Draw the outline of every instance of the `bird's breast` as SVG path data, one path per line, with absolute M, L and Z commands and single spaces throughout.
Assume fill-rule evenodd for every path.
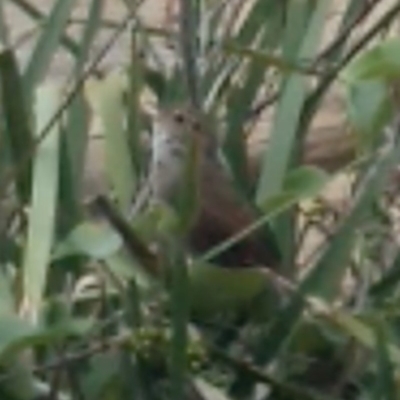
M 163 136 L 159 135 L 153 142 L 153 152 L 151 166 L 151 172 L 153 184 L 153 192 L 156 198 L 163 200 L 168 200 L 175 192 L 182 179 L 184 168 L 186 153 L 185 147 L 178 141 L 168 136 Z

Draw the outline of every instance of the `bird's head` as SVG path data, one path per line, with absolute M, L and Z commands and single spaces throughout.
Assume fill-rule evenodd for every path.
M 158 152 L 164 152 L 166 146 L 177 146 L 184 149 L 191 143 L 195 142 L 200 151 L 206 152 L 215 150 L 214 138 L 210 135 L 209 127 L 205 124 L 205 117 L 199 112 L 188 106 L 176 107 L 161 109 L 155 117 L 153 133 L 153 151 Z

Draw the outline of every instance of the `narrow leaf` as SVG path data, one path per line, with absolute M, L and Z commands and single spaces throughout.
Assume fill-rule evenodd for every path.
M 34 160 L 31 205 L 28 222 L 28 229 L 27 242 L 25 248 L 23 276 L 23 288 L 26 310 L 33 316 L 37 313 L 46 285 L 46 277 L 49 264 L 55 225 L 55 212 L 57 204 L 59 176 L 59 154 L 60 128 L 59 124 L 55 124 L 39 146 Z M 60 99 L 60 90 L 55 84 L 47 84 L 38 88 L 36 99 L 36 131 L 38 135 L 53 116 Z

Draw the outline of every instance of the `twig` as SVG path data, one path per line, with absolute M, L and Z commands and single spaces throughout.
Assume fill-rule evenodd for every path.
M 392 23 L 395 18 L 400 12 L 400 3 L 397 3 L 390 9 L 365 33 L 331 70 L 327 73 L 313 93 L 306 102 L 305 109 L 312 109 L 314 105 L 324 94 L 327 89 L 336 78 L 342 69 L 382 30 Z M 306 116 L 304 123 L 308 124 L 309 116 Z
M 373 0 L 368 3 L 365 6 L 360 12 L 360 14 L 346 27 L 344 27 L 343 31 L 323 50 L 320 53 L 315 59 L 315 63 L 319 63 L 328 57 L 337 50 L 341 47 L 358 25 L 359 25 L 370 15 L 373 10 L 382 0 Z
M 113 206 L 105 196 L 99 196 L 92 200 L 90 206 L 95 207 L 107 220 L 111 225 L 120 235 L 127 249 L 133 257 L 138 259 L 143 265 L 148 273 L 153 276 L 159 276 L 159 269 L 157 256 L 150 251 L 135 234 L 133 230 L 129 225 Z

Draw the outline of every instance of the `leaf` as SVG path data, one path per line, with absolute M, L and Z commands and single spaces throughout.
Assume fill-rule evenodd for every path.
M 89 117 L 88 108 L 81 89 L 74 98 L 68 108 L 65 132 L 62 138 L 63 142 L 61 156 L 61 174 L 60 207 L 61 221 L 59 229 L 62 234 L 68 233 L 70 229 L 76 225 L 80 218 L 81 210 L 79 205 L 85 164 L 85 157 L 88 143 L 89 129 Z M 102 14 L 104 0 L 92 0 L 89 9 L 87 21 L 84 26 L 80 47 L 75 61 L 74 72 L 74 77 L 76 81 L 82 74 L 90 55 L 90 50 L 95 39 L 99 27 Z
M 399 398 L 396 387 L 396 379 L 394 367 L 390 359 L 390 350 L 388 347 L 389 340 L 386 327 L 384 321 L 376 317 L 375 324 L 376 350 L 377 364 L 377 378 L 375 388 L 376 399 L 380 399 L 395 400 Z
M 351 337 L 364 346 L 372 351 L 377 349 L 377 345 L 383 347 L 379 350 L 386 352 L 387 360 L 399 366 L 400 364 L 400 348 L 391 340 L 386 337 L 384 342 L 377 344 L 377 336 L 376 328 L 371 323 L 367 323 L 360 318 L 356 317 L 345 311 L 335 309 L 331 309 L 330 311 L 321 313 L 322 318 L 329 320 L 330 323 L 333 323 L 343 331 L 347 335 Z
M 259 363 L 263 364 L 272 361 L 289 341 L 306 304 L 304 298 L 309 295 L 318 296 L 327 301 L 331 301 L 335 297 L 347 267 L 347 262 L 354 240 L 354 232 L 365 220 L 368 216 L 373 203 L 385 187 L 385 183 L 389 173 L 399 158 L 400 143 L 394 147 L 385 151 L 367 173 L 354 200 L 354 205 L 333 236 L 326 245 L 325 249 L 320 258 L 304 278 L 288 303 L 276 317 L 267 339 L 263 343 L 263 347 L 257 356 Z
M 167 266 L 171 274 L 170 300 L 171 314 L 171 323 L 172 333 L 170 349 L 170 359 L 169 370 L 171 382 L 172 399 L 185 399 L 186 378 L 188 366 L 188 328 L 190 304 L 189 301 L 189 285 L 187 267 L 182 243 L 180 239 L 176 237 L 170 237 L 167 241 Z
M 92 80 L 87 82 L 86 87 L 86 94 L 93 110 L 101 119 L 105 135 L 106 153 L 106 174 L 112 186 L 119 204 L 122 210 L 128 210 L 130 206 L 135 188 L 135 177 L 129 149 L 130 149 L 126 131 L 124 129 L 124 118 L 123 95 L 126 85 L 126 76 L 119 73 L 115 72 L 110 74 L 102 80 Z
M 316 167 L 308 166 L 301 166 L 288 173 L 283 184 L 283 191 L 289 193 L 297 193 L 300 199 L 306 199 L 307 197 L 311 197 L 320 192 L 322 188 L 326 185 L 329 179 L 329 175 L 324 171 Z
M 374 150 L 379 143 L 379 140 L 382 136 L 383 131 L 394 111 L 392 107 L 387 88 L 383 82 L 376 80 L 368 80 L 346 86 L 346 99 L 349 118 L 358 136 L 359 147 L 361 152 L 370 152 Z
M 59 124 L 55 124 L 38 147 L 34 161 L 31 204 L 28 222 L 28 232 L 24 255 L 23 274 L 23 291 L 26 310 L 32 317 L 38 311 L 46 285 L 47 270 L 49 266 L 51 249 L 53 244 L 53 238 L 55 226 L 55 214 L 58 196 L 59 172 L 59 152 L 60 130 Z M 37 118 L 36 131 L 38 135 L 53 116 L 60 99 L 60 90 L 58 86 L 53 84 L 45 84 L 38 89 L 36 97 L 37 101 L 35 114 Z
M 29 114 L 26 106 L 21 79 L 14 54 L 9 50 L 5 50 L 0 55 L 0 90 L 2 102 L 3 115 L 5 127 L 4 138 L 4 145 L 8 143 L 11 156 L 11 161 L 14 168 L 18 167 L 20 162 L 26 157 L 27 150 L 33 146 L 33 139 L 31 130 Z M 31 179 L 31 166 L 29 162 L 17 176 L 17 186 L 20 203 L 24 204 L 29 200 Z
M 65 240 L 58 244 L 53 255 L 53 261 L 67 256 L 76 255 L 86 255 L 94 259 L 103 259 L 116 252 L 122 245 L 122 241 L 118 234 L 111 229 L 103 225 L 88 222 L 82 223 L 72 230 Z
M 55 54 L 61 38 L 71 13 L 72 8 L 75 4 L 75 0 L 58 0 L 55 4 L 46 22 L 41 35 L 37 42 L 24 73 L 24 88 L 29 98 L 36 87 L 43 79 L 47 71 L 51 61 Z
M 306 96 L 306 83 L 303 76 L 293 72 L 287 79 L 282 86 L 282 92 L 274 120 L 270 143 L 266 149 L 256 194 L 256 202 L 260 205 L 264 203 L 267 198 L 280 192 L 287 172 L 290 166 L 294 148 L 297 131 L 299 125 L 300 115 Z M 309 22 L 307 31 L 301 44 L 296 59 L 302 60 L 307 59 L 311 59 L 317 49 L 317 45 L 321 37 L 320 33 L 323 26 L 323 22 L 329 9 L 329 5 L 330 1 L 324 0 L 318 2 L 311 18 Z
M 108 352 L 104 354 L 96 354 L 90 361 L 90 367 L 82 380 L 82 388 L 85 395 L 85 399 L 90 400 L 94 400 L 103 399 L 104 393 L 110 385 L 118 376 L 118 353 L 114 352 Z
M 92 325 L 91 321 L 85 320 L 71 319 L 60 324 L 49 327 L 31 324 L 15 315 L 2 315 L 0 318 L 0 360 L 8 359 L 7 358 L 26 347 L 30 347 L 41 344 L 47 345 L 53 342 L 69 336 L 78 336 L 83 335 L 88 332 Z
M 223 46 L 228 53 L 235 53 L 241 55 L 241 64 L 246 66 L 241 76 L 241 81 L 234 86 L 228 94 L 226 102 L 227 104 L 226 133 L 224 138 L 223 149 L 235 182 L 244 194 L 250 193 L 248 179 L 246 145 L 246 137 L 244 133 L 244 125 L 250 113 L 253 102 L 259 92 L 260 88 L 265 84 L 265 76 L 267 72 L 268 63 L 260 62 L 260 58 L 254 57 L 254 51 L 246 48 L 245 51 L 237 45 L 231 44 Z M 265 20 L 260 27 L 261 32 L 257 40 L 257 46 L 264 50 L 273 51 L 280 41 L 279 33 L 282 23 L 284 11 L 281 2 L 268 2 L 265 6 Z M 245 55 L 251 54 L 250 61 L 247 66 L 245 63 Z
M 400 75 L 400 40 L 397 38 L 390 38 L 376 45 L 372 48 L 363 52 L 342 72 L 342 76 L 345 81 L 349 83 L 358 82 L 362 80 L 390 80 L 397 79 Z
M 33 2 L 29 2 L 25 0 L 12 0 L 13 4 L 21 11 L 27 16 L 39 24 L 48 17 L 37 8 L 33 4 Z M 61 36 L 60 43 L 70 52 L 72 56 L 77 56 L 79 51 L 79 47 L 75 41 L 70 37 L 65 34 Z

